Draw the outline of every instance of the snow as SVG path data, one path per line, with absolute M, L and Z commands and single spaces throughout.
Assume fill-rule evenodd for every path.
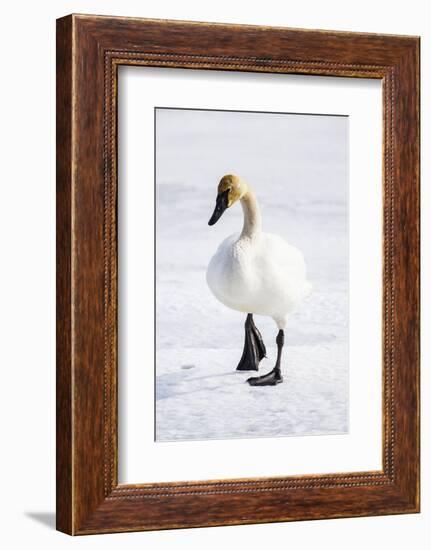
M 156 441 L 331 434 L 347 433 L 348 426 L 348 121 L 346 117 L 215 112 L 158 109 L 156 121 L 156 201 L 157 238 L 156 248 Z M 242 353 L 245 316 L 218 303 L 206 286 L 205 271 L 209 260 L 223 238 L 241 228 L 242 212 L 238 205 L 229 209 L 214 227 L 206 225 L 214 207 L 217 183 L 224 173 L 239 173 L 253 186 L 261 206 L 265 231 L 279 234 L 303 252 L 313 292 L 291 316 L 286 330 L 283 366 L 284 383 L 274 387 L 251 387 L 244 381 L 254 374 L 234 371 Z M 255 321 L 265 341 L 268 358 L 261 362 L 259 373 L 272 369 L 276 354 L 275 340 L 277 329 L 272 319 L 255 315 Z

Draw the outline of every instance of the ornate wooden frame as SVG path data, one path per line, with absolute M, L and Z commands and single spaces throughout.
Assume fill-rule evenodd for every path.
M 124 18 L 72 15 L 57 20 L 57 529 L 70 534 L 78 534 L 251 523 L 419 512 L 419 38 L 415 37 Z M 116 243 L 117 151 L 116 118 L 117 67 L 124 64 L 148 66 L 375 78 L 383 81 L 384 123 L 384 254 L 383 277 L 383 471 L 198 482 L 119 485 L 117 478 L 117 258 Z

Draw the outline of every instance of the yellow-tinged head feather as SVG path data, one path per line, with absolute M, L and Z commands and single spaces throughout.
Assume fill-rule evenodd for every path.
M 228 191 L 228 202 L 227 206 L 229 207 L 242 198 L 248 191 L 248 187 L 246 183 L 238 176 L 230 174 L 223 176 L 218 185 L 218 196 L 227 191 Z

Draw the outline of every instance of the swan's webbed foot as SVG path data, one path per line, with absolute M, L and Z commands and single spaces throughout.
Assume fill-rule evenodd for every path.
M 279 369 L 274 368 L 273 370 L 266 374 L 258 377 L 252 377 L 246 380 L 252 386 L 273 386 L 279 384 L 283 382 L 283 378 Z
M 276 340 L 277 346 L 277 358 L 276 363 L 272 371 L 264 375 L 257 377 L 252 377 L 246 380 L 252 386 L 274 386 L 283 382 L 283 378 L 281 374 L 281 359 L 282 349 L 284 345 L 284 331 L 280 329 L 277 336 Z
M 266 356 L 266 349 L 261 334 L 254 323 L 252 314 L 248 314 L 245 324 L 245 339 L 243 353 L 237 368 L 238 371 L 256 370 L 257 372 L 261 360 Z

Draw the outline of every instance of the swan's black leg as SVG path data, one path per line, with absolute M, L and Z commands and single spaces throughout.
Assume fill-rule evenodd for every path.
M 245 323 L 245 337 L 243 353 L 236 370 L 242 371 L 253 370 L 258 370 L 259 363 L 266 355 L 266 349 L 261 334 L 254 323 L 252 314 L 248 314 Z
M 277 358 L 276 363 L 272 371 L 264 375 L 257 377 L 252 377 L 247 380 L 248 383 L 253 386 L 259 386 L 276 385 L 284 381 L 281 374 L 281 360 L 282 350 L 284 343 L 284 330 L 279 330 L 276 340 L 277 346 Z

